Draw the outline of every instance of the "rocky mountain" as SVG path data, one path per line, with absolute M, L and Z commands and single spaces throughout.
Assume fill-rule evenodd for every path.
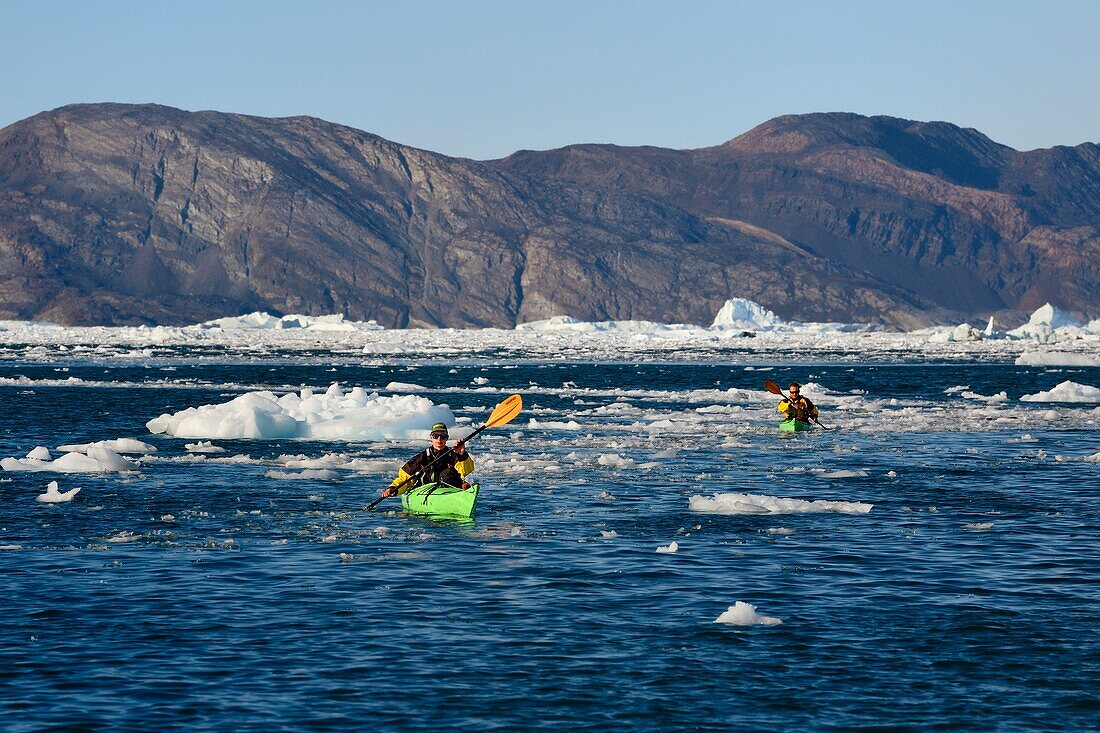
M 367 133 L 306 117 L 271 119 L 143 105 L 70 105 L 0 129 L 0 318 L 37 319 L 73 324 L 186 323 L 255 310 L 317 314 L 337 312 L 389 326 L 503 326 L 563 314 L 587 320 L 626 319 L 707 323 L 730 296 L 754 299 L 787 319 L 876 321 L 900 327 L 1028 311 L 1047 301 L 1084 319 L 1100 315 L 1100 149 L 1095 144 L 1020 153 L 955 125 L 834 114 L 779 117 L 717 147 L 684 151 L 589 144 L 542 152 L 523 151 L 499 161 L 461 160 L 397 144 Z

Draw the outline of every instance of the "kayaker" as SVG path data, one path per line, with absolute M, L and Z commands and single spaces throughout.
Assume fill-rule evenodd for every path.
M 786 415 L 788 420 L 793 419 L 806 423 L 818 418 L 819 410 L 810 400 L 801 394 L 801 384 L 792 381 L 789 386 L 789 396 L 780 401 L 777 410 Z
M 390 497 L 407 491 L 417 486 L 435 483 L 441 483 L 460 488 L 465 488 L 469 485 L 463 479 L 474 471 L 474 462 L 467 452 L 463 441 L 457 441 L 448 453 L 447 443 L 449 436 L 447 425 L 441 421 L 433 424 L 430 432 L 431 446 L 414 456 L 403 465 L 394 481 L 382 493 L 382 497 Z

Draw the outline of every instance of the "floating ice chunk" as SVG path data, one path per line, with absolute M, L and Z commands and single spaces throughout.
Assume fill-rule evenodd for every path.
M 669 545 L 665 546 L 660 546 L 656 549 L 656 553 L 667 554 L 673 554 L 677 552 L 679 547 L 677 542 L 673 541 Z
M 836 470 L 821 473 L 816 476 L 819 478 L 828 478 L 832 479 L 841 478 L 846 478 L 865 477 L 869 474 L 863 470 Z
M 553 421 L 540 421 L 534 418 L 530 418 L 528 425 L 529 428 L 538 429 L 576 430 L 579 430 L 583 427 L 573 419 L 567 422 Z
M 608 531 L 603 529 L 601 532 L 601 538 L 608 539 L 618 538 L 619 536 L 617 532 L 613 530 Z
M 92 446 L 86 455 L 82 453 L 68 453 L 54 461 L 7 458 L 0 461 L 0 468 L 9 471 L 24 471 L 31 472 L 48 471 L 66 473 L 92 473 L 137 471 L 140 467 L 111 450 L 101 446 Z
M 132 531 L 120 531 L 112 536 L 106 538 L 105 542 L 112 543 L 127 543 L 137 541 L 143 537 L 139 534 Z
M 447 405 L 436 405 L 428 399 L 414 395 L 380 396 L 357 387 L 345 393 L 334 383 L 322 396 L 308 389 L 279 396 L 267 391 L 246 393 L 226 403 L 189 408 L 171 415 L 165 414 L 148 422 L 146 427 L 152 432 L 188 438 L 203 438 L 369 440 L 422 437 L 434 422 L 441 421 L 453 426 L 454 417 Z
M 485 377 L 479 376 L 472 379 L 472 384 L 479 385 L 486 385 L 490 381 Z
M 990 396 L 986 396 L 970 391 L 965 391 L 961 393 L 961 397 L 968 399 L 984 402 L 988 404 L 996 404 L 1008 402 L 1007 392 L 1003 391 Z
M 1080 321 L 1054 306 L 1048 302 L 1036 310 L 1030 317 L 1028 325 L 1035 326 L 1047 326 L 1053 329 L 1068 327 L 1080 327 L 1083 325 Z
M 87 453 L 94 447 L 103 447 L 119 454 L 149 454 L 157 452 L 157 448 L 147 443 L 134 439 L 123 438 L 110 440 L 99 441 L 91 443 L 63 445 L 58 447 L 58 451 L 65 452 Z
M 634 460 L 629 458 L 625 458 L 617 454 L 603 454 L 598 457 L 597 461 L 600 465 L 617 468 L 632 468 L 636 465 Z
M 757 613 L 756 606 L 738 600 L 735 605 L 731 606 L 716 619 L 715 623 L 743 626 L 762 625 L 778 625 L 783 623 L 781 619 L 762 615 Z
M 740 298 L 734 298 L 726 301 L 715 316 L 710 329 L 726 329 L 749 330 L 758 329 L 776 326 L 780 321 L 773 312 L 752 301 Z
M 1100 358 L 1094 355 L 1059 351 L 1040 352 L 1036 351 L 1024 351 L 1015 361 L 1015 365 L 1034 366 L 1065 366 L 1088 367 L 1100 366 Z
M 78 487 L 64 492 L 59 491 L 59 487 L 57 481 L 51 481 L 47 487 L 46 493 L 41 494 L 36 497 L 36 501 L 46 503 L 61 503 L 70 501 L 82 490 Z
M 185 444 L 185 449 L 192 453 L 197 453 L 208 454 L 225 452 L 225 448 L 215 445 L 209 441 L 200 441 L 198 442 Z
M 27 454 L 26 458 L 33 460 L 48 461 L 53 460 L 49 450 L 44 446 L 37 446 Z
M 874 505 L 869 503 L 820 500 L 810 501 L 756 494 L 730 493 L 723 493 L 707 498 L 697 494 L 689 498 L 689 509 L 697 512 L 721 514 L 778 514 L 835 512 L 840 513 L 867 514 Z
M 416 384 L 391 381 L 385 388 L 386 391 L 404 393 L 414 393 L 427 391 L 425 387 Z
M 278 317 L 262 312 L 255 312 L 244 316 L 222 318 L 198 324 L 199 329 L 229 331 L 252 330 L 279 330 L 298 329 L 314 331 L 352 331 L 365 330 L 370 331 L 383 329 L 376 321 L 360 322 L 346 321 L 343 314 L 312 316 L 294 314 Z
M 993 524 L 990 522 L 984 522 L 982 523 L 972 523 L 964 524 L 963 528 L 970 531 L 986 531 L 992 528 Z
M 766 533 L 785 536 L 793 535 L 796 531 L 793 529 L 782 527 L 776 527 L 774 528 L 769 528 Z
M 292 472 L 274 471 L 274 470 L 266 472 L 265 476 L 269 478 L 280 480 L 300 480 L 304 479 L 325 480 L 332 480 L 340 477 L 340 474 L 334 471 L 326 469 L 307 469 L 296 473 Z
M 1100 451 L 1085 458 L 1084 460 L 1088 462 L 1100 463 Z
M 1059 402 L 1082 403 L 1100 403 L 1100 389 L 1089 385 L 1079 384 L 1069 380 L 1062 382 L 1050 390 L 1022 396 L 1020 401 L 1031 402 Z

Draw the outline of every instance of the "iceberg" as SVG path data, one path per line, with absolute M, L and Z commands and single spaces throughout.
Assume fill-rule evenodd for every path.
M 346 393 L 335 382 L 321 395 L 307 388 L 280 396 L 268 391 L 249 392 L 225 403 L 188 408 L 173 414 L 164 414 L 146 423 L 149 432 L 194 439 L 245 439 L 266 440 L 289 439 L 368 440 L 422 438 L 435 421 L 455 425 L 454 415 L 446 405 L 437 405 L 426 398 L 415 395 L 380 396 L 357 387 Z

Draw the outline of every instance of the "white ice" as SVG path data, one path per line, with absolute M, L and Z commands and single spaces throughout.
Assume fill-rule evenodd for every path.
M 665 554 L 673 554 L 678 551 L 679 547 L 677 542 L 673 541 L 669 545 L 665 546 L 660 546 L 656 549 L 656 553 Z
M 157 451 L 156 447 L 139 440 L 127 438 L 98 441 L 93 443 L 73 444 L 58 446 L 57 450 L 63 452 L 88 453 L 93 447 L 102 447 L 120 454 L 151 454 Z
M 54 358 L 60 346 L 93 358 L 148 359 L 164 346 L 184 349 L 193 344 L 251 358 L 323 348 L 334 354 L 432 358 L 454 358 L 488 350 L 529 359 L 547 358 L 621 360 L 638 356 L 692 360 L 728 358 L 728 348 L 745 350 L 749 358 L 767 357 L 797 337 L 801 353 L 809 359 L 825 351 L 832 357 L 895 360 L 907 356 L 1011 360 L 1038 349 L 1095 357 L 1100 351 L 1100 320 L 1083 327 L 1054 308 L 1040 308 L 1025 327 L 1006 332 L 981 331 L 981 340 L 971 340 L 972 327 L 967 327 L 965 340 L 954 340 L 959 326 L 933 327 L 905 333 L 866 324 L 831 324 L 786 322 L 774 317 L 764 305 L 735 298 L 724 305 L 711 326 L 630 321 L 587 323 L 563 316 L 509 330 L 410 329 L 385 330 L 372 323 L 352 323 L 339 315 L 277 317 L 259 313 L 184 327 L 60 327 L 30 322 L 7 322 L 0 330 L 0 351 L 5 344 L 25 360 L 44 361 Z M 65 380 L 41 380 L 40 384 L 63 384 Z M 756 335 L 751 339 L 741 336 L 746 330 Z
M 764 625 L 778 625 L 784 623 L 779 618 L 761 615 L 756 610 L 757 606 L 740 601 L 736 601 L 735 605 L 731 606 L 716 619 L 714 623 L 720 623 L 741 626 Z
M 29 457 L 25 459 L 7 458 L 0 460 L 0 468 L 9 471 L 39 472 L 46 471 L 65 473 L 96 473 L 136 471 L 140 469 L 139 465 L 128 460 L 109 448 L 95 444 L 89 444 L 88 453 L 70 452 L 55 460 L 43 460 Z
M 834 512 L 839 513 L 864 514 L 871 512 L 873 504 L 868 503 L 821 500 L 811 501 L 757 494 L 733 493 L 721 493 L 709 498 L 697 494 L 689 498 L 689 509 L 697 512 L 732 515 L 749 514 L 778 514 Z
M 1034 351 L 1026 350 L 1014 360 L 1016 365 L 1031 366 L 1063 366 L 1086 367 L 1100 366 L 1100 356 L 1093 354 L 1086 354 L 1061 351 Z
M 47 486 L 46 493 L 41 494 L 36 497 L 36 501 L 46 503 L 64 503 L 72 500 L 76 494 L 82 490 L 78 487 L 64 492 L 59 491 L 59 487 L 57 481 L 51 481 Z
M 1066 379 L 1050 390 L 1022 396 L 1020 401 L 1031 402 L 1056 402 L 1079 403 L 1100 403 L 1100 389 L 1093 386 L 1080 384 Z
M 373 440 L 422 438 L 432 424 L 439 421 L 454 425 L 454 415 L 446 405 L 437 405 L 426 398 L 414 395 L 380 396 L 357 387 L 346 393 L 334 383 L 321 395 L 307 389 L 278 396 L 270 391 L 249 392 L 226 403 L 189 408 L 171 415 L 165 414 L 148 422 L 147 427 L 152 432 L 187 438 L 254 439 L 264 440 L 281 439 Z
M 185 444 L 185 449 L 192 453 L 201 453 L 208 454 L 225 452 L 225 448 L 215 445 L 209 441 L 200 441 L 198 442 Z

